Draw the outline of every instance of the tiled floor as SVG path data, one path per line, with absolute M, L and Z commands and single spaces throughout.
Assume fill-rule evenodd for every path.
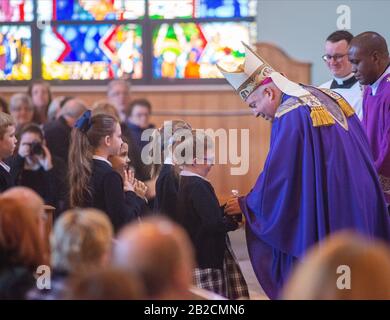
M 254 273 L 251 263 L 249 259 L 245 237 L 245 231 L 243 227 L 233 232 L 229 232 L 229 235 L 233 249 L 239 262 L 241 268 L 248 285 L 251 299 L 261 300 L 268 299 L 260 285 Z

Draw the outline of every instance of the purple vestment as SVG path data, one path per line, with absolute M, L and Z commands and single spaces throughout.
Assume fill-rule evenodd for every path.
M 371 238 L 380 238 L 386 241 L 390 241 L 390 220 L 366 135 L 356 114 L 346 119 L 349 126 L 347 130 L 337 123 L 330 126 L 314 127 L 310 114 L 311 110 L 307 104 L 292 109 L 274 120 L 272 127 L 270 149 L 263 170 L 254 187 L 247 196 L 239 198 L 240 206 L 247 219 L 246 230 L 248 250 L 255 273 L 262 287 L 270 298 L 278 298 L 280 290 L 291 273 L 293 266 L 306 252 L 312 246 L 334 232 L 349 229 Z M 323 104 L 328 105 L 333 103 L 332 108 L 338 108 L 337 104 L 329 97 L 318 91 L 317 95 Z M 282 105 L 287 103 L 296 104 L 297 98 L 284 95 Z M 317 92 L 313 87 L 310 92 Z
M 372 90 L 370 86 L 365 89 L 363 100 L 363 120 L 362 122 L 368 138 L 374 160 L 375 167 L 378 173 L 385 196 L 388 204 L 390 204 L 390 74 L 386 74 L 379 84 L 375 95 L 372 95 Z

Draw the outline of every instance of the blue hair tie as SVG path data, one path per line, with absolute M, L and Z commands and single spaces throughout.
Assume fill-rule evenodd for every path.
M 88 110 L 77 120 L 75 124 L 75 128 L 77 128 L 84 133 L 85 133 L 90 129 L 91 125 L 91 112 L 92 111 Z

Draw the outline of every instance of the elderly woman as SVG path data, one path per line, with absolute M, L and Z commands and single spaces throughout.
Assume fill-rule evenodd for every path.
M 10 113 L 14 119 L 16 123 L 16 131 L 19 132 L 22 127 L 27 124 L 33 122 L 34 110 L 33 104 L 31 98 L 26 94 L 22 93 L 18 93 L 13 95 L 12 94 L 9 105 Z

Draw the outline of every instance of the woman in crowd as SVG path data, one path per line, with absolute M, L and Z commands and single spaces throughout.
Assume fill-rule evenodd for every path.
M 27 94 L 23 93 L 17 93 L 11 96 L 9 106 L 10 110 L 10 114 L 11 114 L 15 121 L 16 127 L 16 132 L 18 133 L 22 127 L 29 123 L 33 123 L 34 111 L 34 107 L 31 98 Z
M 30 199 L 25 199 L 5 195 L 0 196 L 0 300 L 9 299 L 25 299 L 27 291 L 36 286 L 36 281 L 35 277 L 38 267 L 42 265 L 48 265 L 48 256 L 47 247 L 44 242 L 41 212 L 34 210 L 35 206 L 32 203 L 37 199 L 32 199 L 33 201 L 25 201 Z M 41 208 L 43 208 L 43 203 L 41 199 L 38 199 Z M 40 198 L 36 195 L 35 198 Z
M 54 230 L 51 241 L 52 263 L 51 284 L 51 288 L 43 290 L 35 289 L 28 293 L 28 299 L 41 300 L 64 299 L 68 292 L 68 282 L 72 277 L 77 276 L 98 270 L 105 267 L 109 262 L 109 258 L 111 250 L 113 232 L 112 227 L 106 215 L 98 210 L 92 209 L 78 209 L 66 211 L 62 214 L 55 223 Z
M 36 80 L 38 81 L 33 81 L 30 85 L 28 89 L 28 93 L 32 100 L 34 108 L 34 116 L 33 120 L 35 123 L 42 124 L 46 122 L 47 120 L 48 109 L 52 99 L 52 96 L 49 83 L 41 80 Z

